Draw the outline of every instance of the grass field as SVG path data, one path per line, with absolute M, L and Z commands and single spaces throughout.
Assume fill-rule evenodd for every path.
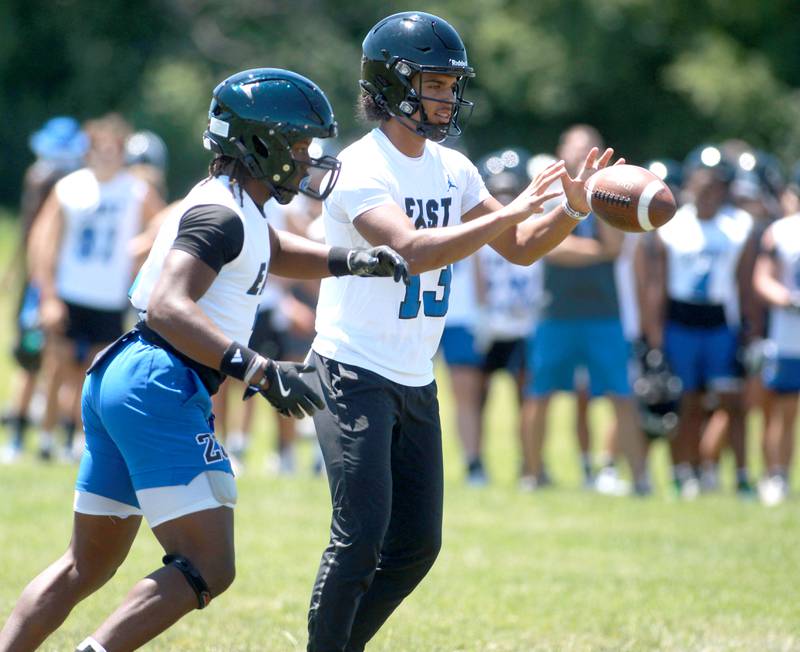
M 800 651 L 800 506 L 794 501 L 773 510 L 736 499 L 730 492 L 730 464 L 725 467 L 729 482 L 726 492 L 690 503 L 676 502 L 667 489 L 667 458 L 663 443 L 655 446 L 651 463 L 657 489 L 652 499 L 607 498 L 580 490 L 568 398 L 555 401 L 548 455 L 559 488 L 525 495 L 516 490 L 517 455 L 510 383 L 500 378 L 489 404 L 489 469 L 494 483 L 484 490 L 463 486 L 447 384 L 442 381 L 447 477 L 444 549 L 431 574 L 388 622 L 368 649 L 375 652 L 692 651 Z M 238 577 L 232 588 L 204 612 L 195 612 L 144 649 L 154 650 L 286 652 L 305 649 L 305 611 L 319 556 L 327 538 L 329 500 L 325 482 L 306 473 L 290 479 L 265 474 L 262 461 L 273 435 L 266 408 L 259 413 L 258 439 L 250 466 L 241 479 L 237 524 Z M 60 465 L 42 466 L 28 459 L 19 465 L 0 467 L 0 551 L 0 620 L 4 620 L 24 584 L 63 550 L 69 538 L 74 467 Z M 70 650 L 99 624 L 135 581 L 159 565 L 161 551 L 150 532 L 143 528 L 128 560 L 106 587 L 77 607 L 63 627 L 43 646 L 43 650 Z M 13 232 L 7 220 L 0 220 L 0 261 L 7 259 Z M 11 293 L 0 296 L 0 324 L 10 324 Z M 598 432 L 609 417 L 602 403 L 591 414 Z M 9 378 L 12 363 L 4 356 L 0 362 L 2 377 Z M 0 329 L 0 347 L 8 351 L 9 327 Z M 301 448 L 304 469 L 310 464 L 310 445 Z M 0 385 L 0 398 L 8 399 L 8 383 Z M 756 452 L 756 424 L 752 425 L 751 446 Z M 753 472 L 758 472 L 758 455 L 754 455 Z

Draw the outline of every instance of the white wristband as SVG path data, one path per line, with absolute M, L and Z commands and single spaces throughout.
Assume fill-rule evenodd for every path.
M 581 221 L 587 218 L 590 213 L 588 212 L 584 213 L 577 211 L 570 206 L 567 199 L 565 198 L 562 203 L 562 208 L 567 215 L 571 218 L 577 221 Z

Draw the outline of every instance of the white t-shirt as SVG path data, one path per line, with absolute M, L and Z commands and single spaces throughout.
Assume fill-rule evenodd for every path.
M 795 293 L 800 291 L 800 214 L 796 214 L 777 221 L 771 225 L 777 256 L 777 263 L 779 267 L 779 278 L 789 291 Z M 777 355 L 795 358 L 800 357 L 800 313 L 783 308 L 772 307 L 770 311 L 769 332 L 769 338 L 774 344 Z
M 394 382 L 409 386 L 425 386 L 433 381 L 433 359 L 440 341 L 448 306 L 452 272 L 448 266 L 415 276 L 408 287 L 389 279 L 375 279 L 350 276 L 323 279 L 317 308 L 316 337 L 311 348 L 322 356 L 371 370 Z M 459 224 L 462 215 L 490 196 L 475 166 L 459 152 L 428 141 L 422 156 L 413 159 L 399 152 L 377 127 L 341 153 L 342 169 L 337 185 L 324 204 L 323 216 L 327 243 L 333 246 L 370 247 L 352 223 L 364 212 L 382 205 L 394 203 L 402 208 L 416 228 L 443 228 Z
M 477 279 L 478 269 L 475 255 L 471 255 L 464 259 L 458 261 L 451 266 L 453 275 L 446 321 L 446 327 L 463 327 L 469 329 L 475 328 L 479 319 L 480 313 L 477 294 Z
M 269 265 L 271 253 L 268 222 L 250 197 L 236 186 L 229 187 L 227 176 L 203 180 L 193 188 L 176 210 L 171 212 L 161 227 L 149 254 L 130 290 L 131 303 L 141 314 L 146 311 L 150 296 L 161 273 L 165 259 L 176 238 L 181 218 L 194 206 L 221 206 L 232 211 L 241 219 L 244 230 L 242 247 L 238 257 L 223 265 L 204 295 L 196 303 L 224 334 L 234 340 L 246 344 L 249 340 Z
M 730 205 L 723 206 L 713 218 L 705 220 L 698 219 L 694 204 L 686 204 L 680 208 L 670 222 L 658 229 L 657 233 L 666 246 L 668 270 L 667 291 L 669 298 L 684 302 L 707 305 L 714 304 L 723 306 L 728 324 L 737 326 L 740 322 L 736 268 L 752 225 L 752 217 L 742 210 Z
M 543 266 L 540 260 L 531 265 L 521 266 L 510 262 L 487 244 L 479 250 L 480 267 L 485 289 L 486 334 L 491 341 L 505 341 L 528 337 L 534 330 L 542 300 L 543 286 Z
M 101 184 L 90 169 L 81 169 L 63 178 L 54 187 L 63 218 L 64 231 L 56 271 L 56 284 L 58 296 L 68 302 L 100 310 L 123 310 L 127 304 L 127 292 L 133 271 L 133 260 L 129 247 L 131 240 L 141 229 L 141 208 L 147 189 L 146 184 L 124 170 Z

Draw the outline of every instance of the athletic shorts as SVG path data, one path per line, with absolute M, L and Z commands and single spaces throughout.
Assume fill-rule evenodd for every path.
M 254 350 L 263 356 L 275 360 L 284 359 L 287 349 L 286 336 L 286 332 L 275 328 L 274 321 L 274 310 L 270 308 L 258 310 L 253 326 L 253 330 L 248 345 L 248 347 Z
M 493 373 L 500 370 L 506 370 L 512 374 L 516 374 L 524 370 L 526 365 L 526 342 L 524 338 L 509 340 L 497 340 L 492 342 L 483 360 L 482 368 L 485 373 Z
M 775 356 L 766 359 L 763 371 L 763 378 L 765 387 L 776 393 L 783 394 L 788 394 L 800 392 L 800 358 L 795 358 Z
M 64 334 L 67 339 L 75 341 L 79 348 L 83 345 L 87 349 L 100 344 L 107 344 L 113 342 L 122 335 L 125 310 L 102 310 L 65 302 L 68 316 L 66 329 Z
M 527 396 L 545 396 L 557 391 L 574 391 L 576 370 L 585 366 L 589 375 L 589 390 L 592 397 L 607 395 L 629 396 L 631 391 L 628 376 L 629 345 L 624 336 L 620 319 L 601 319 L 569 320 L 546 319 L 539 323 L 535 336 L 529 339 L 528 367 L 531 377 L 525 390 Z
M 477 351 L 473 332 L 465 326 L 445 326 L 440 345 L 440 349 L 448 366 L 463 366 L 481 368 L 484 357 Z
M 143 497 L 153 496 L 149 489 L 189 485 L 198 475 L 211 470 L 233 476 L 228 456 L 214 434 L 210 395 L 197 374 L 169 352 L 142 339 L 137 331 L 131 331 L 114 343 L 85 380 L 82 398 L 82 413 L 86 442 L 75 489 L 140 509 L 152 526 L 180 515 L 235 503 L 235 490 L 232 500 L 207 495 L 201 500 L 175 507 L 165 514 L 157 499 L 146 505 Z
M 738 336 L 736 331 L 727 326 L 707 328 L 688 326 L 668 320 L 664 333 L 664 353 L 672 371 L 681 379 L 684 391 L 737 391 L 741 386 L 741 370 L 737 360 Z

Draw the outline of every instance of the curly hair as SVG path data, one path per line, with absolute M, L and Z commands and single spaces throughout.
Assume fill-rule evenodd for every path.
M 362 90 L 357 102 L 357 113 L 359 118 L 366 122 L 381 122 L 387 120 L 391 117 L 390 113 L 383 107 L 378 104 L 372 95 Z
M 240 191 L 244 190 L 242 183 L 251 176 L 250 174 L 240 159 L 220 154 L 216 156 L 209 164 L 209 178 L 215 178 L 221 176 L 229 176 L 228 185 L 232 190 L 235 183 L 239 187 Z M 244 201 L 241 197 L 239 201 Z

